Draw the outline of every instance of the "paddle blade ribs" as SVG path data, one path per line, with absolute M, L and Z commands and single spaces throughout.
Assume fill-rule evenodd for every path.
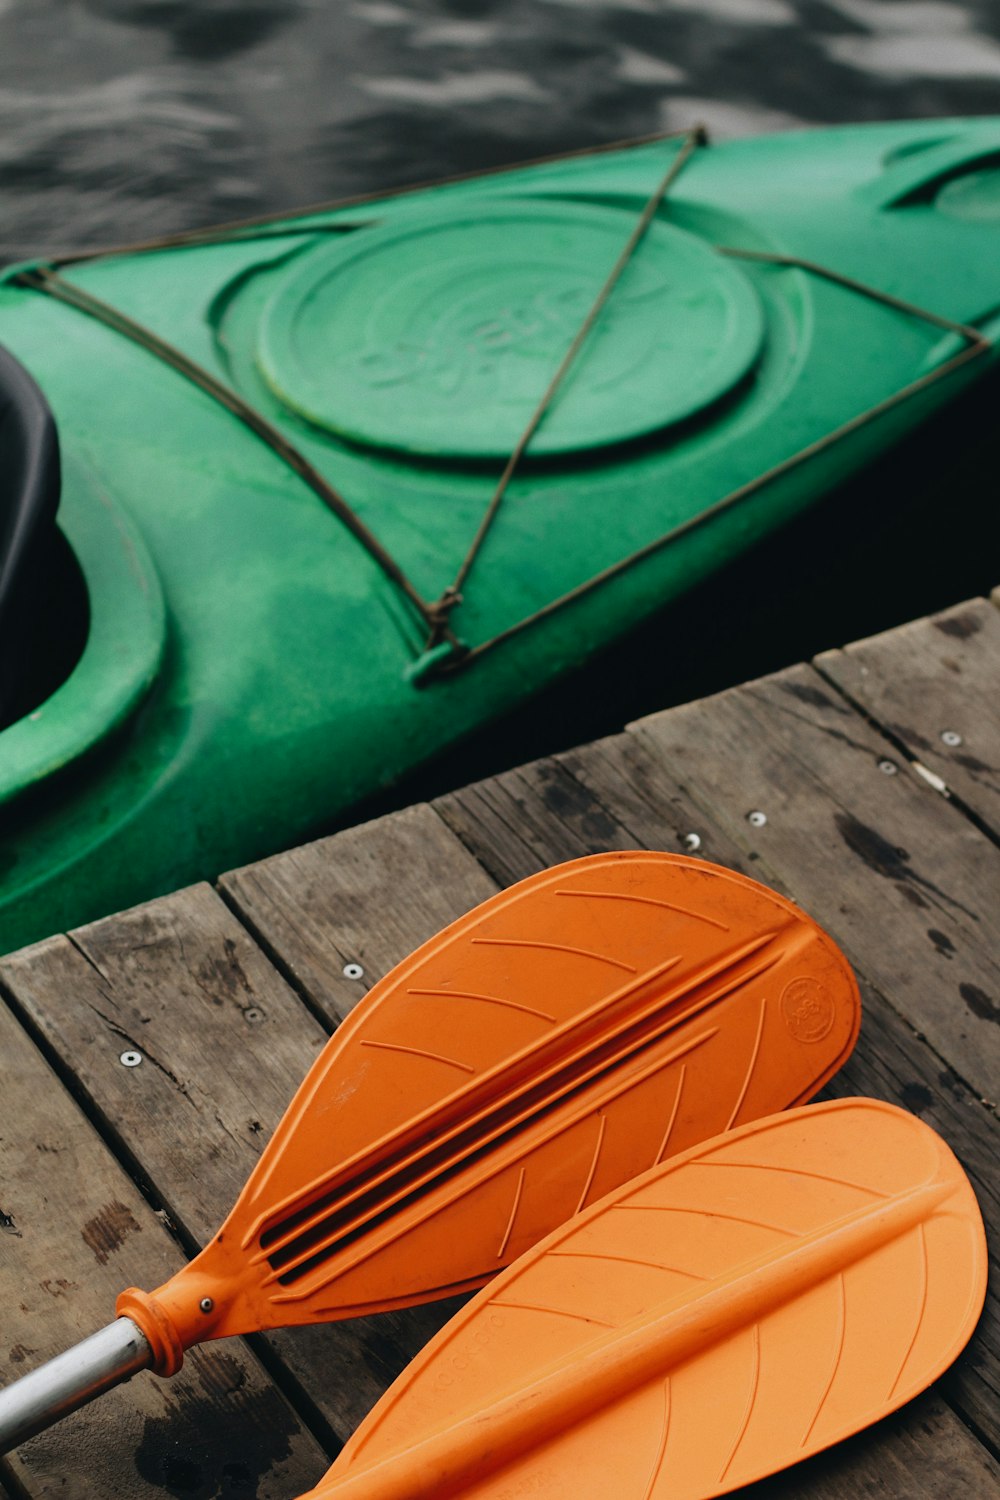
M 838 949 L 799 908 L 744 876 L 684 857 L 638 851 L 597 855 L 542 872 L 488 901 L 431 940 L 373 988 L 317 1059 L 219 1236 L 193 1264 L 154 1295 L 185 1345 L 206 1337 L 399 1307 L 480 1285 L 560 1223 L 650 1166 L 723 1130 L 809 1098 L 844 1060 L 858 1032 L 858 996 L 852 974 Z M 127 1293 L 119 1309 L 141 1319 L 142 1307 Z
M 744 1486 L 853 1434 L 918 1394 L 950 1364 L 973 1332 L 986 1292 L 986 1251 L 982 1222 L 971 1188 L 949 1149 L 926 1125 L 890 1105 L 854 1099 L 810 1107 L 755 1123 L 696 1148 L 617 1192 L 557 1232 L 496 1279 L 440 1332 L 376 1406 L 310 1500 L 393 1500 L 428 1495 L 495 1500 L 524 1493 L 552 1500 L 605 1500 L 609 1493 L 641 1500 L 700 1500 Z

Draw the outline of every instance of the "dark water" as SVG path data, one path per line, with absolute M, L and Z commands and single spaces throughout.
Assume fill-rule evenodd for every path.
M 302 203 L 703 120 L 721 137 L 812 123 L 992 112 L 1000 108 L 1000 4 L 991 0 L 654 0 L 194 0 L 0 0 L 0 255 L 10 258 L 65 246 L 115 241 Z
M 1000 2 L 990 0 L 506 0 L 0 0 L 0 260 L 142 237 L 702 121 L 716 138 L 833 122 L 1000 112 Z M 891 465 L 863 494 L 841 497 L 819 519 L 663 619 L 589 694 L 575 690 L 444 769 L 443 781 L 458 779 L 554 744 L 613 728 L 629 716 L 721 686 L 987 589 L 1000 580 L 995 467 L 999 452 L 979 435 L 995 425 L 997 382 L 953 440 L 954 462 L 920 477 L 903 508 L 883 503 L 905 481 Z

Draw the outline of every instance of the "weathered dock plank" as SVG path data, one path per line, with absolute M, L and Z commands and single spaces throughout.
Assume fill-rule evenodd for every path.
M 751 1500 L 857 1500 L 861 1497 L 883 1497 L 887 1500 L 940 1500 L 959 1491 L 970 1500 L 995 1500 L 1000 1479 L 1000 1467 L 983 1445 L 979 1445 L 934 1395 L 930 1392 L 894 1416 L 800 1466 L 795 1466 L 778 1476 L 732 1494 Z
M 705 822 L 676 785 L 669 781 L 658 761 L 627 736 L 618 736 L 571 752 L 532 763 L 438 797 L 431 806 L 498 881 L 506 885 L 556 862 L 610 849 L 655 848 L 678 853 L 693 852 L 734 868 L 748 869 L 747 857 L 723 831 L 714 828 L 710 843 L 700 834 L 695 852 L 686 841 L 695 821 Z
M 12 1015 L 0 1005 L 0 1052 L 4 1059 L 4 1087 L 0 1094 L 0 1283 L 3 1287 L 3 1361 L 11 1377 L 21 1374 L 113 1320 L 116 1292 L 133 1283 L 156 1286 L 183 1262 L 182 1252 Z M 240 1340 L 194 1352 L 170 1383 L 146 1373 L 19 1447 L 6 1461 L 17 1493 L 74 1500 L 97 1496 L 127 1500 L 162 1500 L 163 1492 L 214 1495 L 243 1492 L 270 1500 L 286 1500 L 322 1474 L 327 1458 Z
M 864 1021 L 857 1049 L 828 1092 L 868 1094 L 902 1104 L 938 1128 L 967 1168 L 983 1207 L 992 1258 L 987 1311 L 968 1350 L 932 1392 L 858 1439 L 753 1490 L 772 1500 L 805 1493 L 832 1500 L 877 1493 L 931 1499 L 959 1487 L 974 1500 L 1000 1489 L 1000 1346 L 1000 1218 L 995 1101 L 999 1075 L 996 1017 L 1000 989 L 996 745 L 1000 613 L 982 600 L 762 680 L 643 720 L 621 735 L 544 760 L 222 877 L 217 891 L 199 886 L 0 960 L 0 975 L 15 1008 L 100 1129 L 103 1141 L 57 1082 L 62 1108 L 81 1121 L 102 1168 L 69 1194 L 51 1243 L 61 1257 L 69 1224 L 110 1200 L 106 1174 L 141 1228 L 102 1264 L 74 1329 L 64 1296 L 46 1306 L 56 1347 L 106 1320 L 127 1254 L 152 1245 L 171 1266 L 181 1253 L 133 1182 L 163 1206 L 189 1251 L 215 1231 L 319 1046 L 368 987 L 428 936 L 500 887 L 554 862 L 603 849 L 647 847 L 689 852 L 742 870 L 799 900 L 842 944 L 863 982 Z M 199 1400 L 209 1400 L 198 1361 L 231 1353 L 246 1362 L 253 1381 L 294 1424 L 286 1465 L 314 1466 L 320 1452 L 298 1417 L 334 1441 L 346 1436 L 397 1371 L 452 1310 L 438 1307 L 270 1336 L 257 1347 L 292 1404 L 268 1382 L 252 1353 L 230 1343 L 192 1358 L 190 1379 Z M 92 1422 L 127 1454 L 107 1457 L 95 1441 L 76 1465 L 58 1430 L 23 1447 L 5 1472 L 15 1500 L 48 1494 L 145 1495 L 144 1483 L 175 1493 L 238 1494 L 233 1471 L 211 1488 L 221 1438 L 244 1449 L 260 1416 L 250 1400 L 217 1417 L 196 1489 L 192 1470 L 145 1472 L 121 1488 L 139 1422 L 168 1410 L 134 1405 L 138 1382 L 71 1421 L 80 1433 Z M 183 1400 L 170 1410 L 174 1460 L 198 1464 L 200 1434 Z M 0 1139 L 0 1167 L 44 1135 L 27 1110 L 18 1134 Z M 15 1286 L 22 1243 L 0 1232 L 0 1276 Z M 948 800 L 914 769 L 916 759 L 954 793 Z M 139 1068 L 122 1069 L 118 1054 L 129 1045 L 145 1056 Z M 44 1070 L 38 1051 L 0 1011 L 5 1026 Z M 141 1265 L 126 1278 L 151 1287 L 162 1275 Z M 270 1497 L 270 1469 L 245 1492 Z M 70 1268 L 87 1249 L 82 1239 L 65 1250 Z M 946 728 L 962 736 L 961 747 L 940 740 Z M 180 1388 L 141 1377 L 155 1393 Z
M 436 931 L 496 891 L 497 886 L 426 806 L 420 805 L 222 876 L 219 884 L 230 903 L 331 1026 L 335 1026 L 379 977 Z M 356 978 L 343 971 L 354 964 L 364 971 Z
M 802 668 L 643 720 L 626 734 L 440 797 L 433 806 L 498 880 L 516 880 L 547 862 L 599 848 L 639 845 L 681 850 L 694 833 L 700 855 L 743 870 L 797 898 L 837 937 L 856 965 L 983 1095 L 993 1096 L 1000 1080 L 1000 1037 L 993 1018 L 1000 987 L 1000 932 L 995 894 L 1000 888 L 1000 851 L 908 767 L 886 740 L 809 668 Z
M 326 1036 L 209 886 L 196 886 L 20 952 L 2 965 L 2 976 L 19 1004 L 64 1063 L 76 1090 L 81 1091 L 163 1194 L 166 1209 L 199 1243 L 212 1235 Z M 137 1067 L 122 1067 L 119 1054 L 131 1047 L 144 1059 Z
M 553 759 L 543 759 L 442 796 L 432 804 L 436 812 L 500 885 L 506 886 L 548 866 L 586 853 L 635 847 L 635 839 L 628 829 L 582 792 Z
M 798 894 L 797 869 L 758 852 L 752 837 L 737 843 L 730 830 L 731 816 L 718 806 L 699 805 L 670 773 L 671 763 L 645 735 L 627 734 L 530 765 L 440 798 L 434 806 L 493 873 L 510 882 L 559 859 L 573 858 L 599 847 L 621 847 L 627 819 L 627 843 L 634 847 L 680 847 L 687 832 L 698 831 L 699 855 L 713 858 L 795 895 L 832 932 L 842 904 L 836 885 L 816 896 L 822 909 Z M 969 1351 L 943 1385 L 968 1421 L 1000 1448 L 1000 1191 L 995 1168 L 998 1139 L 997 1121 L 976 1095 L 915 1032 L 903 1013 L 911 995 L 905 987 L 893 987 L 893 1005 L 871 981 L 865 983 L 862 1033 L 856 1050 L 827 1093 L 867 1094 L 893 1102 L 928 1120 L 956 1150 L 975 1185 L 987 1226 L 993 1269 L 988 1306 Z M 719 706 L 711 700 L 699 706 L 707 712 Z M 555 799 L 559 814 L 553 817 L 548 805 Z M 710 739 L 711 723 L 701 726 Z
M 1000 609 L 979 599 L 817 657 L 814 666 L 866 712 L 916 760 L 944 782 L 950 792 L 977 815 L 996 837 L 1000 837 Z
M 630 729 L 665 766 L 692 800 L 739 845 L 763 880 L 777 881 L 830 930 L 855 965 L 923 1032 L 939 1055 L 986 1098 L 995 1098 L 1000 1071 L 1000 1030 L 995 1023 L 996 996 L 1000 995 L 1000 924 L 995 892 L 1000 888 L 1000 850 L 923 781 L 814 669 L 803 665 L 727 693 L 648 718 Z
M 32 947 L 2 962 L 0 974 L 16 1002 L 62 1060 L 73 1087 L 85 1096 L 136 1171 L 154 1185 L 157 1196 L 191 1247 L 204 1245 L 219 1227 L 327 1034 L 210 887 L 197 886 Z M 441 1306 L 414 1316 L 359 1320 L 308 1332 L 286 1331 L 264 1341 L 342 1442 L 392 1379 L 448 1314 Z M 139 1050 L 144 1063 L 127 1069 L 118 1060 L 123 1047 Z
M 951 1472 L 970 1479 L 970 1493 L 987 1495 L 998 1474 L 969 1433 L 937 1397 L 932 1396 L 910 1408 L 901 1421 L 881 1428 L 863 1449 L 847 1447 L 811 1466 L 811 1492 L 831 1500 L 848 1500 L 877 1474 L 884 1484 L 885 1475 L 916 1466 L 920 1477 L 912 1480 L 907 1492 L 919 1498 L 936 1496 L 945 1455 Z M 145 935 L 141 944 L 124 941 L 117 918 L 86 930 L 90 973 L 96 958 L 105 972 L 103 980 L 105 1009 L 115 1000 L 109 989 L 116 976 L 114 950 L 133 954 L 144 951 L 163 957 L 164 941 L 151 941 L 149 913 L 141 909 L 127 915 Z M 336 1384 L 345 1381 L 352 1388 L 372 1370 L 371 1346 L 332 1349 L 343 1328 L 312 1330 L 310 1344 L 322 1343 L 328 1377 Z M 46 984 L 60 990 L 68 983 L 85 983 L 84 959 L 73 945 L 56 942 L 44 945 L 44 954 L 29 949 L 29 957 L 45 957 Z M 177 898 L 167 898 L 171 908 L 167 924 L 183 945 L 186 965 L 195 958 L 200 973 L 205 974 L 192 927 Z M 277 1346 L 289 1362 L 306 1381 L 322 1379 L 323 1368 L 308 1368 L 308 1359 L 294 1357 L 294 1345 L 303 1338 L 300 1330 L 286 1334 Z M 363 1320 L 381 1331 L 387 1325 L 406 1324 L 411 1338 L 414 1334 L 413 1313 L 387 1319 Z M 178 1431 L 178 1452 L 188 1455 L 199 1451 L 189 1430 Z M 400 1359 L 397 1349 L 378 1372 L 379 1384 L 390 1380 Z M 208 1138 L 203 1170 L 214 1180 L 218 1160 Z M 422 1342 L 445 1311 L 431 1308 L 429 1324 L 421 1327 L 416 1342 Z M 934 1454 L 930 1469 L 924 1448 L 928 1431 L 934 1434 Z M 112 1028 L 113 1046 L 123 1045 L 116 1022 Z M 158 1162 L 158 1181 L 169 1181 L 167 1169 Z M 775 1481 L 775 1494 L 790 1493 L 783 1481 Z M 188 1088 L 197 1093 L 201 1081 L 187 1078 Z M 235 1433 L 241 1425 L 239 1413 L 229 1423 Z M 209 985 L 208 1003 L 214 1004 L 215 989 Z M 72 968 L 62 965 L 59 958 L 71 960 Z M 95 1457 L 93 1475 L 102 1470 Z M 380 1337 L 385 1343 L 393 1340 L 382 1331 Z M 148 1003 L 141 1008 L 147 1016 L 151 1008 Z M 172 1072 L 175 1059 L 167 1053 Z M 112 1488 L 94 1493 L 116 1493 Z M 128 1400 L 128 1391 L 116 1399 Z

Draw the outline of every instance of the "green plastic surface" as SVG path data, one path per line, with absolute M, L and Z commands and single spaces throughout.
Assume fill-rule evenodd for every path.
M 511 452 L 629 237 L 635 216 L 622 209 L 558 201 L 513 200 L 500 204 L 472 204 L 320 246 L 309 253 L 275 291 L 261 318 L 258 359 L 267 381 L 291 410 L 351 441 L 436 456 L 505 458 Z M 532 454 L 568 454 L 624 441 L 689 417 L 728 392 L 759 356 L 765 330 L 759 299 L 740 267 L 719 257 L 705 242 L 667 223 L 653 223 L 531 444 Z
M 159 580 L 140 533 L 74 454 L 64 461 L 60 525 L 87 579 L 90 605 L 88 633 L 82 656 L 67 680 L 37 708 L 2 732 L 3 753 L 0 763 L 0 805 L 8 803 L 33 786 L 41 784 L 97 748 L 136 712 L 157 677 L 166 643 L 166 613 Z
M 818 263 L 951 319 L 1000 333 L 1000 218 L 995 211 L 1000 122 L 960 120 L 793 133 L 698 150 L 682 170 L 517 473 L 450 621 L 472 651 L 503 634 L 503 642 L 453 672 L 401 590 L 289 463 L 231 411 L 153 353 L 87 314 L 0 277 L 0 338 L 37 378 L 56 414 L 66 469 L 62 523 L 91 591 L 92 631 L 77 668 L 50 700 L 0 734 L 0 952 L 303 841 L 480 726 L 497 721 L 751 547 L 892 446 L 996 363 L 992 351 L 829 446 L 822 439 L 937 368 L 963 346 L 960 337 L 796 265 L 722 259 L 717 243 Z M 666 141 L 389 198 L 364 210 L 316 213 L 227 241 L 83 261 L 64 276 L 174 345 L 276 430 L 342 494 L 428 601 L 450 584 L 486 509 L 504 459 L 678 144 Z M 565 607 L 548 606 L 669 532 L 673 540 Z

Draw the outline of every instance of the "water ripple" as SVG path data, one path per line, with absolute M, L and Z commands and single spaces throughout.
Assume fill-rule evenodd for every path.
M 428 105 L 483 104 L 495 101 L 512 99 L 543 103 L 553 98 L 552 93 L 523 73 L 493 70 L 448 73 L 436 79 L 424 79 L 401 77 L 386 77 L 374 78 L 355 75 L 355 79 L 367 92 L 392 100 Z
M 838 62 L 869 73 L 890 78 L 1000 78 L 1000 44 L 975 31 L 972 17 L 956 7 L 933 0 L 904 0 L 888 7 L 881 0 L 830 0 L 836 11 L 865 28 L 864 33 L 826 37 L 824 44 L 827 54 Z

